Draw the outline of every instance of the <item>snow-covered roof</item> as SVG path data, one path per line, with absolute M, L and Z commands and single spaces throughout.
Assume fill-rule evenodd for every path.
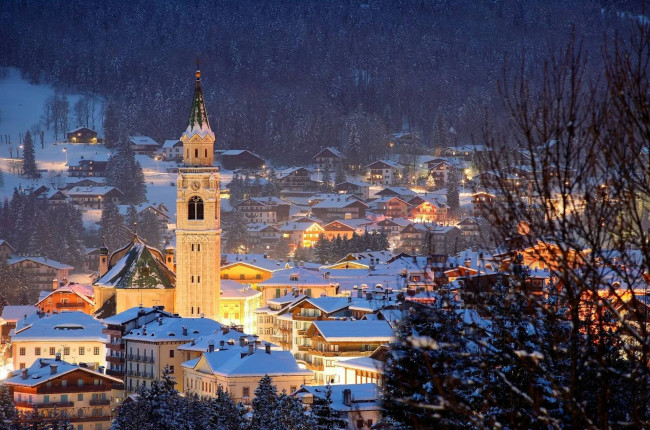
M 31 341 L 73 340 L 78 341 L 83 340 L 105 342 L 107 341 L 106 335 L 102 333 L 104 327 L 102 323 L 91 316 L 79 311 L 73 311 L 54 314 L 35 314 L 22 321 L 18 321 L 12 337 L 12 342 Z
M 362 370 L 366 371 L 383 373 L 384 364 L 382 361 L 368 357 L 359 357 L 351 359 L 339 361 L 335 362 L 335 366 L 350 369 Z
M 4 321 L 9 322 L 15 322 L 21 319 L 26 319 L 26 317 L 29 317 L 37 312 L 37 308 L 32 305 L 8 305 L 3 308 L 1 317 Z
M 96 187 L 74 187 L 65 193 L 69 196 L 103 196 L 115 190 L 121 194 L 122 194 L 120 190 L 114 187 L 106 186 L 98 186 Z
M 178 139 L 171 139 L 169 140 L 165 140 L 163 144 L 163 148 L 165 149 L 169 149 L 173 148 L 178 145 L 183 145 L 182 141 Z
M 128 334 L 123 337 L 127 340 L 155 342 L 169 341 L 178 342 L 188 342 L 193 338 L 212 333 L 216 330 L 221 328 L 221 324 L 211 319 L 205 318 L 162 317 L 155 321 L 136 329 L 131 330 Z
M 56 294 L 60 294 L 65 292 L 69 292 L 75 294 L 83 300 L 90 304 L 91 306 L 95 306 L 94 297 L 94 293 L 93 288 L 87 285 L 74 284 L 70 284 L 61 287 L 54 290 L 42 292 L 37 303 L 37 306 L 44 300 L 48 297 Z
M 322 286 L 329 285 L 333 283 L 322 274 L 318 272 L 298 267 L 292 267 L 292 268 L 276 270 L 272 273 L 272 277 L 267 280 L 258 283 L 259 286 L 267 287 L 276 286 L 282 286 L 284 287 L 293 285 L 303 287 L 307 287 L 311 285 Z
M 402 167 L 401 165 L 395 162 L 388 160 L 377 160 L 365 166 L 366 169 L 371 168 L 383 168 L 382 164 L 390 168 L 398 169 Z
M 221 267 L 222 269 L 238 264 L 242 264 L 252 266 L 269 271 L 273 271 L 281 269 L 286 266 L 280 262 L 264 256 L 264 254 L 222 254 L 222 258 L 225 258 L 225 263 L 223 263 Z
M 361 204 L 367 208 L 368 205 L 352 195 L 339 194 L 334 197 L 330 197 L 322 200 L 311 207 L 316 208 L 343 208 L 348 206 L 352 204 Z
M 149 307 L 133 307 L 110 317 L 106 318 L 102 320 L 104 324 L 111 325 L 121 325 L 133 320 L 137 319 L 141 314 L 147 315 L 153 312 L 156 312 L 167 317 L 172 317 L 172 314 L 163 310 L 155 308 Z
M 254 289 L 249 286 L 246 286 L 232 280 L 220 280 L 220 295 L 221 299 L 236 299 L 249 298 L 262 295 L 262 292 Z
M 341 384 L 331 385 L 331 391 L 332 409 L 339 412 L 345 412 L 367 410 L 380 410 L 382 406 L 382 396 L 380 388 L 375 383 L 367 383 L 365 384 Z M 324 399 L 326 395 L 327 387 L 322 385 L 310 385 L 302 387 L 292 394 L 297 397 L 301 397 L 305 394 L 311 394 L 314 398 Z M 344 403 L 344 390 L 350 390 L 351 394 L 351 405 L 347 407 Z
M 195 337 L 193 342 L 189 342 L 178 347 L 179 350 L 201 352 L 206 352 L 209 350 L 209 346 L 212 345 L 215 350 L 221 349 L 221 341 L 224 341 L 224 349 L 238 347 L 240 337 L 245 336 L 248 338 L 246 334 L 228 327 L 220 327 L 210 333 Z
M 278 229 L 281 231 L 287 232 L 300 231 L 304 231 L 311 227 L 315 225 L 322 228 L 320 224 L 316 222 L 287 222 Z
M 318 158 L 316 157 L 323 156 L 321 154 L 327 151 L 331 152 L 335 157 L 340 158 L 342 159 L 343 157 L 342 153 L 337 149 L 332 147 L 326 147 L 318 152 L 313 158 Z
M 194 363 L 193 361 L 182 363 L 183 367 L 188 368 L 194 368 L 201 360 L 205 360 L 209 366 L 213 374 L 221 375 L 229 377 L 246 376 L 262 376 L 267 375 L 273 377 L 291 375 L 311 376 L 312 372 L 299 367 L 293 355 L 290 351 L 273 351 L 269 354 L 266 353 L 264 348 L 258 348 L 254 350 L 252 354 L 248 354 L 242 357 L 242 350 L 239 348 L 235 348 L 217 351 L 204 353 L 201 359 Z
M 45 265 L 52 268 L 59 270 L 65 270 L 63 269 L 71 270 L 75 268 L 66 264 L 44 257 L 19 256 L 7 260 L 9 266 L 25 261 L 30 261 L 39 264 Z
M 79 365 L 60 360 L 45 358 L 38 358 L 27 370 L 27 378 L 23 378 L 23 371 L 15 371 L 15 375 L 2 382 L 13 386 L 34 387 L 53 379 L 77 370 L 88 373 L 94 378 L 100 377 L 108 380 L 114 383 L 122 383 L 122 380 Z M 51 367 L 56 365 L 56 372 L 52 373 Z
M 145 136 L 132 136 L 128 139 L 134 144 L 140 146 L 153 146 L 158 147 L 159 145 L 158 143 L 154 141 L 151 137 Z
M 313 321 L 315 327 L 328 342 L 341 342 L 362 341 L 385 342 L 391 342 L 396 338 L 393 330 L 387 322 L 382 320 L 376 321 L 361 320 L 353 321 L 332 320 L 330 321 Z

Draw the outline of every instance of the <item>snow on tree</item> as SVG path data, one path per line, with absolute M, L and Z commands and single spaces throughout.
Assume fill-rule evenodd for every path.
M 287 393 L 283 391 L 278 398 L 277 407 L 274 412 L 274 420 L 277 424 L 278 428 L 282 429 L 299 430 L 310 430 L 315 428 L 315 423 L 311 414 L 306 414 L 306 411 L 302 402 L 299 398 L 288 395 Z
M 342 428 L 346 428 L 347 425 L 345 420 L 341 418 L 332 406 L 332 391 L 331 386 L 328 381 L 324 398 L 314 398 L 311 410 L 314 422 L 313 428 L 319 430 L 334 430 Z
M 141 165 L 135 160 L 135 156 L 130 143 L 129 139 L 122 139 L 117 144 L 117 151 L 112 154 L 107 164 L 106 181 L 106 185 L 118 188 L 124 195 L 124 203 L 135 204 L 139 204 L 146 201 L 146 188 L 143 171 Z
M 244 417 L 246 409 L 241 403 L 235 403 L 229 393 L 224 391 L 221 385 L 218 385 L 216 396 L 217 397 L 206 399 L 208 411 L 207 427 L 211 429 L 238 430 L 245 428 L 246 421 Z
M 118 208 L 112 200 L 107 200 L 103 206 L 99 226 L 100 224 L 99 232 L 109 250 L 113 251 L 125 245 L 129 239 L 130 234 L 124 227 L 123 218 L 119 212 Z
M 23 155 L 23 173 L 29 178 L 35 178 L 39 176 L 37 167 L 36 163 L 34 145 L 30 131 L 27 131 L 24 138 L 22 151 Z
M 138 223 L 138 235 L 144 239 L 148 245 L 159 248 L 163 245 L 163 231 L 160 222 L 155 213 L 151 210 L 145 210 L 143 214 L 140 217 Z
M 277 389 L 270 376 L 266 375 L 260 379 L 258 386 L 255 391 L 255 397 L 252 402 L 252 418 L 249 430 L 273 430 L 278 428 L 278 424 L 275 419 L 275 415 L 278 405 L 278 400 Z
M 6 384 L 0 384 L 0 422 L 4 427 L 2 428 L 12 429 L 12 423 L 16 421 L 18 417 L 18 414 L 13 401 L 13 396 Z
M 460 207 L 459 192 L 459 179 L 458 177 L 459 173 L 456 168 L 451 168 L 448 174 L 446 188 L 447 186 L 447 204 L 451 213 L 456 214 Z

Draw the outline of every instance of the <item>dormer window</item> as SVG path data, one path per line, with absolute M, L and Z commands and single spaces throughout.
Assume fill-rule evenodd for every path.
M 291 274 L 290 276 L 290 280 L 293 281 L 298 281 L 299 279 L 299 275 L 297 274 Z
M 188 220 L 204 220 L 204 204 L 202 199 L 197 196 L 193 196 L 188 203 Z

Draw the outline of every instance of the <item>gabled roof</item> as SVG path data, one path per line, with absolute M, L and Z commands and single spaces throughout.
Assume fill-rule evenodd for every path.
M 82 367 L 78 364 L 74 364 L 59 360 L 43 358 L 38 358 L 27 370 L 27 378 L 23 379 L 23 371 L 16 371 L 14 376 L 2 382 L 12 386 L 34 387 L 75 371 L 79 371 L 90 374 L 93 379 L 100 378 L 108 380 L 112 383 L 123 383 L 121 379 L 104 374 L 86 367 Z M 51 369 L 52 364 L 56 366 L 56 373 L 52 374 Z
M 82 299 L 92 306 L 96 305 L 95 304 L 94 299 L 94 293 L 92 288 L 82 285 L 78 285 L 68 285 L 58 288 L 55 290 L 44 292 L 47 293 L 38 299 L 40 300 L 36 303 L 36 307 L 37 306 L 49 297 L 57 294 L 61 294 L 67 292 L 74 294 Z
M 262 377 L 265 375 L 272 376 L 285 376 L 289 375 L 306 376 L 311 376 L 312 372 L 299 367 L 293 355 L 290 351 L 272 351 L 268 355 L 263 348 L 254 349 L 253 354 L 247 354 L 242 357 L 242 351 L 239 347 L 217 351 L 204 353 L 200 359 L 195 362 L 192 361 L 181 364 L 185 368 L 191 368 L 195 369 L 203 363 L 207 364 L 213 374 L 231 377 L 257 376 Z
M 2 245 L 8 246 L 11 250 L 15 252 L 15 250 L 6 240 L 2 239 L 0 239 L 0 246 L 4 246 Z
M 402 167 L 401 165 L 395 162 L 388 160 L 377 160 L 365 166 L 366 169 L 387 168 L 389 168 L 398 169 Z
M 331 208 L 342 208 L 354 205 L 360 205 L 368 208 L 369 206 L 355 196 L 349 195 L 342 195 L 340 194 L 335 197 L 329 197 L 320 201 L 311 207 L 315 209 L 322 208 L 326 209 Z
M 121 325 L 127 323 L 136 319 L 141 316 L 148 315 L 152 313 L 158 313 L 163 316 L 172 317 L 172 314 L 161 309 L 148 307 L 133 307 L 120 313 L 104 319 L 102 320 L 104 324 L 111 325 Z
M 331 391 L 332 409 L 339 412 L 347 412 L 367 410 L 380 410 L 382 403 L 382 394 L 380 388 L 375 383 L 367 383 L 365 384 L 338 384 L 330 386 Z M 301 397 L 307 394 L 311 394 L 314 398 L 325 399 L 327 387 L 322 385 L 310 385 L 303 386 L 291 395 Z M 344 390 L 350 390 L 351 394 L 351 406 L 346 406 L 343 402 L 344 396 L 343 394 Z
M 170 317 L 162 317 L 157 320 L 136 329 L 131 330 L 124 338 L 128 340 L 156 342 L 181 342 L 185 343 L 189 342 L 192 338 L 196 338 L 202 335 L 208 335 L 221 328 L 221 324 L 209 318 L 192 318 Z M 184 334 L 184 328 L 186 329 Z
M 335 148 L 331 147 L 326 147 L 317 153 L 313 158 L 316 158 L 330 155 L 336 158 L 342 159 L 344 158 L 340 151 Z
M 144 146 L 159 147 L 159 144 L 156 142 L 150 137 L 146 136 L 130 136 L 129 139 L 133 145 Z
M 332 320 L 330 321 L 314 321 L 310 327 L 308 334 L 314 329 L 318 331 L 328 342 L 350 342 L 354 341 L 385 342 L 392 342 L 395 338 L 395 334 L 393 330 L 387 322 L 380 320 L 376 321 L 358 320 L 350 320 L 346 321 L 338 320 Z
M 39 264 L 47 266 L 59 270 L 65 270 L 63 269 L 71 270 L 75 268 L 73 267 L 45 257 L 39 257 L 21 256 L 9 259 L 7 262 L 9 266 L 26 261 L 30 261 Z
M 120 190 L 114 187 L 106 186 L 102 186 L 98 187 L 74 187 L 65 193 L 69 196 L 103 196 L 113 192 L 116 192 L 123 196 L 123 194 Z
M 178 139 L 168 139 L 170 140 L 165 140 L 163 144 L 163 148 L 168 149 L 183 145 L 182 141 Z
M 293 268 L 281 269 L 273 272 L 271 278 L 262 282 L 258 283 L 258 286 L 265 287 L 274 287 L 278 286 L 291 288 L 293 286 L 299 287 L 320 286 L 325 286 L 335 284 L 330 280 L 325 278 L 324 274 L 314 271 L 298 267 L 291 267 Z
M 63 340 L 67 339 L 77 341 L 81 340 L 105 342 L 107 341 L 106 335 L 102 333 L 104 326 L 100 321 L 82 312 L 75 311 L 53 314 L 34 314 L 30 317 L 24 320 L 18 321 L 12 337 L 12 342 L 29 341 L 42 341 Z
M 8 305 L 3 308 L 1 317 L 3 321 L 10 322 L 16 322 L 22 319 L 26 319 L 37 312 L 38 309 L 32 305 Z

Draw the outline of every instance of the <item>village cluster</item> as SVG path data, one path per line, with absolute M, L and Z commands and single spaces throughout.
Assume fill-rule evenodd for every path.
M 24 271 L 38 300 L 32 305 L 5 305 L 0 321 L 5 378 L 19 412 L 59 410 L 78 429 L 108 429 L 118 407 L 168 372 L 179 392 L 215 397 L 221 387 L 236 401 L 250 406 L 260 379 L 270 375 L 278 389 L 302 400 L 307 408 L 332 385 L 332 406 L 350 429 L 369 429 L 380 421 L 384 368 L 398 324 L 410 313 L 420 312 L 432 304 L 432 292 L 443 285 L 470 309 L 464 316 L 481 324 L 487 316 L 470 311 L 473 297 L 500 276 L 507 276 L 515 254 L 528 269 L 530 286 L 541 296 L 552 284 L 549 262 L 557 257 L 554 244 L 540 240 L 532 247 L 495 248 L 490 241 L 489 220 L 498 191 L 479 187 L 489 173 L 480 171 L 477 160 L 490 156 L 482 145 L 448 147 L 435 156 L 416 156 L 409 166 L 386 158 L 356 169 L 345 166 L 345 158 L 336 148 L 326 148 L 314 155 L 312 165 L 270 172 L 267 162 L 248 150 L 214 151 L 215 134 L 209 126 L 198 74 L 189 125 L 179 140 L 168 141 L 161 147 L 147 137 L 131 137 L 134 152 L 177 162 L 175 221 L 164 204 L 143 204 L 137 211 L 154 213 L 171 243 L 162 250 L 150 245 L 136 233 L 120 249 L 88 248 L 84 267 L 74 267 L 44 257 L 17 255 L 8 241 L 0 241 L 0 258 Z M 31 190 L 54 205 L 70 201 L 85 209 L 102 209 L 108 200 L 119 205 L 122 191 L 101 185 L 105 159 L 70 160 L 68 176 L 82 179 L 63 188 Z M 232 232 L 221 225 L 222 214 L 236 212 L 246 228 L 236 252 L 222 253 L 221 239 L 232 242 Z M 68 134 L 69 144 L 102 142 L 91 129 L 78 129 Z M 529 172 L 523 161 L 508 177 L 512 187 L 523 187 Z M 223 183 L 215 156 L 224 170 L 243 172 L 231 178 L 240 190 Z M 366 250 L 338 248 L 339 256 L 330 248 L 351 241 L 369 244 Z M 278 188 L 278 195 L 263 195 L 270 184 Z M 457 187 L 455 202 L 449 202 L 449 187 Z M 343 169 L 347 172 L 339 183 L 331 178 Z M 327 254 L 322 248 L 324 239 L 331 245 Z

